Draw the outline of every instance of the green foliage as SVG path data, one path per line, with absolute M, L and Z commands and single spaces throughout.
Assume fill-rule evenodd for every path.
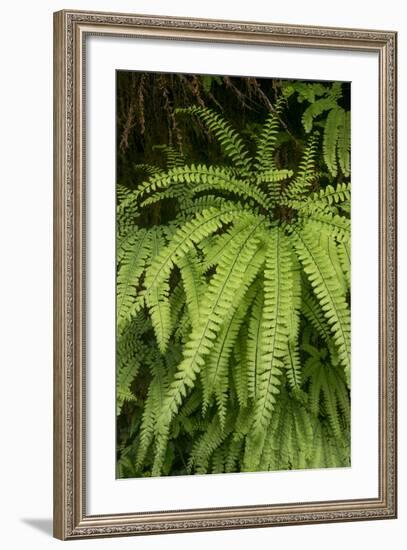
M 342 88 L 340 83 L 335 82 L 330 86 L 324 86 L 320 83 L 314 84 L 308 84 L 301 82 L 290 82 L 284 88 L 283 92 L 286 98 L 296 93 L 299 102 L 309 103 L 302 116 L 302 123 L 306 132 L 310 133 L 314 126 L 323 126 L 323 154 L 326 165 L 333 177 L 337 175 L 339 166 L 344 176 L 349 176 L 350 172 L 350 112 L 340 105 L 342 97 Z
M 349 466 L 350 424 L 350 183 L 342 179 L 349 175 L 349 114 L 341 104 L 342 86 L 294 82 L 281 84 L 282 93 L 262 125 L 255 133 L 241 134 L 220 113 L 200 105 L 176 109 L 177 116 L 204 127 L 219 145 L 219 163 L 193 162 L 167 143 L 154 148 L 164 156 L 164 168 L 141 166 L 146 179 L 133 187 L 119 186 L 117 197 L 117 309 L 118 343 L 117 397 L 118 413 L 118 476 L 126 477 Z M 284 164 L 282 123 L 295 99 L 300 121 L 309 137 L 294 146 L 302 150 L 298 163 Z M 214 76 L 203 83 L 207 90 L 220 85 Z

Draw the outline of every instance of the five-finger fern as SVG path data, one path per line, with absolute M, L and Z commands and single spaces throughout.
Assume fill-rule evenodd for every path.
M 117 403 L 119 417 L 127 419 L 118 435 L 118 476 L 125 477 L 343 466 L 349 465 L 350 309 L 350 183 L 331 179 L 341 167 L 343 177 L 348 175 L 349 127 L 338 105 L 340 86 L 304 85 L 285 89 L 285 98 L 296 92 L 309 105 L 301 116 L 305 129 L 309 133 L 322 113 L 328 112 L 322 137 L 315 131 L 304 145 L 298 168 L 284 166 L 278 152 L 280 125 L 286 102 L 281 97 L 250 145 L 219 112 L 200 106 L 178 109 L 178 116 L 200 121 L 219 143 L 223 164 L 191 163 L 172 147 L 162 146 L 168 168 L 142 167 L 147 179 L 132 189 L 121 189 L 118 194 L 117 277 L 117 314 L 118 336 Z M 316 159 L 321 148 L 331 177 L 320 180 Z

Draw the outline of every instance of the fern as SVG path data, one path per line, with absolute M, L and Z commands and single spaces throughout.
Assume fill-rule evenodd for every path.
M 254 258 L 258 241 L 255 237 L 257 226 L 246 231 L 242 233 L 239 239 L 227 251 L 222 262 L 218 265 L 218 271 L 209 284 L 207 293 L 202 303 L 202 320 L 196 330 L 192 332 L 191 337 L 185 347 L 184 358 L 180 365 L 164 402 L 157 428 L 157 451 L 153 473 L 159 473 L 161 466 L 170 424 L 189 388 L 193 387 L 195 379 L 205 361 L 205 357 L 208 355 L 228 311 L 233 310 L 233 295 L 243 283 L 249 286 L 251 279 L 244 279 L 245 269 Z
M 315 159 L 317 144 L 317 135 L 315 134 L 310 138 L 306 147 L 297 173 L 294 178 L 290 182 L 282 194 L 282 203 L 284 204 L 288 200 L 302 199 L 308 192 L 312 183 L 315 178 Z
M 349 380 L 350 370 L 350 316 L 345 297 L 339 283 L 335 277 L 334 272 L 330 267 L 328 254 L 315 242 L 316 232 L 312 225 L 308 225 L 301 233 L 297 232 L 294 242 L 299 258 L 316 296 L 320 303 L 326 319 L 330 326 L 337 349 Z
M 251 471 L 257 469 L 258 464 L 264 443 L 264 437 L 270 420 L 280 383 L 279 379 L 287 344 L 289 317 L 292 304 L 292 254 L 289 241 L 278 226 L 270 232 L 270 243 L 268 247 L 265 271 L 264 288 L 264 306 L 262 314 L 262 354 L 257 375 L 258 387 L 254 409 L 252 429 L 248 439 L 245 460 L 245 468 Z
M 156 145 L 152 148 L 155 150 L 163 151 L 165 156 L 167 170 L 174 168 L 178 166 L 184 166 L 184 161 L 181 154 L 174 147 L 169 145 L 162 144 L 160 145 Z
M 117 353 L 118 475 L 122 477 L 213 473 L 349 466 L 350 432 L 350 182 L 346 180 L 350 170 L 350 116 L 343 103 L 342 85 L 292 82 L 280 84 L 283 91 L 264 120 L 245 131 L 244 137 L 219 113 L 202 105 L 175 109 L 177 118 L 186 117 L 191 131 L 199 124 L 218 144 L 216 163 L 204 162 L 209 153 L 162 144 L 153 149 L 164 156 L 159 168 L 145 163 L 132 168 L 144 181 L 117 186 L 117 312 L 118 338 Z M 292 135 L 281 131 L 291 102 L 298 101 L 300 135 L 293 144 Z M 287 150 L 296 152 L 288 159 Z
M 248 394 L 251 399 L 255 400 L 257 396 L 259 370 L 264 348 L 264 325 L 262 322 L 262 317 L 264 305 L 264 292 L 262 286 L 257 293 L 256 299 L 253 305 L 248 328 L 248 333 L 246 349 L 246 362 L 245 366 L 247 382 Z
M 205 291 L 206 283 L 203 275 L 203 271 L 199 261 L 198 256 L 194 248 L 178 262 L 180 269 L 185 291 L 186 299 L 192 326 L 196 326 L 199 324 L 200 316 L 200 297 Z
M 168 376 L 160 360 L 156 359 L 152 367 L 153 372 L 153 376 L 148 390 L 148 394 L 145 403 L 140 431 L 140 440 L 137 452 L 137 456 L 136 463 L 138 467 L 142 464 L 149 447 L 153 440 L 156 421 L 158 417 L 163 401 L 163 398 L 168 386 Z
M 237 338 L 231 359 L 231 365 L 233 382 L 237 400 L 240 408 L 246 408 L 248 401 L 248 372 L 246 358 L 246 353 L 248 338 L 246 325 L 242 325 Z
M 301 280 L 298 263 L 292 271 L 292 303 L 287 322 L 287 349 L 285 354 L 284 363 L 287 379 L 292 390 L 296 391 L 300 391 L 302 374 L 301 373 L 301 367 L 299 341 L 300 316 L 301 298 Z
M 342 114 L 342 120 L 340 121 L 338 138 L 337 143 L 337 151 L 338 161 L 342 171 L 345 176 L 350 176 L 350 136 L 351 130 L 350 126 L 351 124 L 350 115 L 349 111 L 345 112 L 343 109 Z
M 335 187 L 328 185 L 323 189 L 318 192 L 311 194 L 306 201 L 290 200 L 286 201 L 286 204 L 302 213 L 308 214 L 309 215 L 316 212 L 329 212 L 329 208 L 336 204 L 340 204 L 350 200 L 350 184 L 342 183 Z
M 163 280 L 151 287 L 147 287 L 148 291 L 146 294 L 146 303 L 150 311 L 152 323 L 154 328 L 159 349 L 163 354 L 166 350 L 171 333 L 171 319 L 169 295 L 169 284 L 167 280 Z M 158 227 L 151 232 L 151 261 L 154 262 L 159 255 L 165 244 L 165 240 L 162 232 Z
M 140 341 L 141 334 L 144 332 L 134 320 L 132 323 L 128 325 L 120 338 L 117 350 L 117 362 L 118 364 L 116 382 L 116 400 L 117 414 L 120 414 L 122 408 L 125 401 L 136 401 L 136 397 L 131 390 L 131 385 L 139 372 L 140 366 L 140 353 L 142 350 L 142 345 Z
M 265 436 L 266 443 L 263 450 L 260 462 L 260 468 L 264 470 L 293 469 L 306 468 L 312 455 L 313 434 L 312 423 L 312 417 L 302 405 L 290 397 L 285 389 L 281 394 L 278 402 L 275 408 L 275 413 Z
M 229 422 L 226 429 L 222 428 L 218 418 L 215 415 L 209 425 L 208 428 L 194 446 L 191 453 L 188 466 L 189 472 L 194 468 L 197 474 L 207 473 L 209 469 L 209 460 L 219 448 L 227 436 L 231 432 L 232 427 Z
M 208 108 L 198 107 L 192 107 L 187 109 L 177 109 L 177 113 L 191 114 L 200 118 L 214 134 L 218 140 L 226 157 L 232 161 L 233 165 L 245 172 L 248 168 L 250 164 L 250 156 L 244 144 L 242 139 L 229 123 L 224 120 L 221 116 Z
M 274 157 L 276 142 L 280 124 L 279 118 L 281 114 L 283 102 L 282 98 L 276 103 L 275 110 L 270 112 L 262 128 L 262 130 L 257 142 L 256 153 L 254 168 L 259 172 L 276 171 L 276 165 Z
M 221 427 L 224 427 L 226 416 L 226 404 L 228 391 L 229 363 L 230 357 L 243 321 L 246 314 L 251 305 L 257 289 L 256 285 L 252 286 L 246 293 L 246 282 L 239 289 L 235 296 L 237 302 L 240 306 L 232 312 L 225 321 L 214 346 L 208 357 L 202 377 L 203 385 L 203 407 L 205 412 L 212 394 L 216 394 L 216 401 Z M 245 276 L 248 278 L 253 278 L 253 271 L 255 272 L 259 269 L 264 260 L 264 251 L 260 250 L 253 259 L 252 263 L 247 266 Z
M 151 235 L 149 231 L 142 229 L 134 232 L 126 241 L 121 244 L 120 253 L 120 266 L 117 278 L 117 319 L 119 330 L 123 325 L 123 323 L 131 318 L 138 311 L 141 306 L 141 302 L 137 287 L 145 267 L 148 256 L 151 251 Z
M 328 213 L 320 212 L 322 213 L 317 212 L 302 218 L 309 223 L 311 220 L 316 233 L 320 231 L 326 231 L 330 234 L 331 238 L 335 238 L 337 241 L 349 243 L 350 239 L 350 223 L 348 219 L 338 215 L 327 212 Z M 303 217 L 301 213 L 299 217 Z
M 347 437 L 346 432 L 342 435 L 343 429 L 342 417 L 345 421 L 345 426 L 349 425 L 350 415 L 349 402 L 346 387 L 345 378 L 342 371 L 330 365 L 324 364 L 324 355 L 326 355 L 326 350 L 320 351 L 308 345 L 307 349 L 311 355 L 307 361 L 304 373 L 304 380 L 309 382 L 308 404 L 311 412 L 315 415 L 322 414 L 326 419 L 330 427 L 332 433 L 336 439 L 343 439 Z
M 342 271 L 345 277 L 348 287 L 350 287 L 351 281 L 351 261 L 350 244 L 346 240 L 342 242 L 338 243 L 337 252 L 341 263 Z
M 144 207 L 160 201 L 164 199 L 173 198 L 181 199 L 186 195 L 190 197 L 208 190 L 212 192 L 216 191 L 223 193 L 227 192 L 234 193 L 248 200 L 252 199 L 260 205 L 268 205 L 268 200 L 267 195 L 258 187 L 236 178 L 228 168 L 208 167 L 202 165 L 175 168 L 169 171 L 167 176 L 161 175 L 150 180 L 140 189 L 139 193 L 144 195 L 154 191 L 155 193 L 143 201 L 141 205 Z M 288 172 L 283 170 L 281 175 L 278 171 L 276 176 L 283 180 Z
M 310 133 L 312 129 L 323 114 L 327 114 L 323 123 L 324 134 L 323 135 L 323 156 L 327 167 L 332 176 L 337 175 L 339 165 L 345 177 L 349 176 L 350 172 L 350 112 L 345 110 L 338 102 L 342 99 L 342 91 L 339 83 L 334 83 L 330 86 L 323 86 L 319 84 L 307 87 L 307 91 L 304 91 L 304 83 L 291 83 L 286 88 L 286 96 L 288 97 L 294 93 L 298 93 L 300 99 L 309 103 L 302 116 L 302 123 L 306 132 Z
M 326 342 L 330 341 L 330 330 L 325 320 L 324 313 L 317 299 L 308 288 L 304 285 L 301 307 L 301 312 L 306 319 L 315 331 L 319 338 Z

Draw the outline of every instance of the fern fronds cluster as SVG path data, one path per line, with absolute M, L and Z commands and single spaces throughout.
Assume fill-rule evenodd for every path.
M 175 110 L 178 116 L 204 126 L 218 143 L 222 164 L 194 163 L 170 146 L 160 146 L 166 168 L 141 167 L 146 176 L 140 184 L 118 192 L 117 277 L 117 402 L 119 423 L 118 470 L 119 477 L 152 476 L 348 466 L 350 459 L 350 248 L 349 115 L 340 104 L 341 86 L 295 83 L 288 85 L 250 144 L 219 112 L 199 105 Z M 288 98 L 295 93 L 306 106 L 301 119 L 308 134 L 298 166 L 284 166 L 279 151 L 279 136 Z M 318 155 L 321 149 L 329 176 L 321 179 Z M 333 179 L 341 169 L 342 177 L 338 182 Z M 317 122 L 323 121 L 321 134 Z
M 284 88 L 284 94 L 287 98 L 296 93 L 299 102 L 309 103 L 302 116 L 302 123 L 306 132 L 310 133 L 314 127 L 319 126 L 323 127 L 323 154 L 326 165 L 332 176 L 337 176 L 339 169 L 346 178 L 350 175 L 350 111 L 340 104 L 342 97 L 342 88 L 340 82 L 334 82 L 330 87 L 319 83 L 290 82 Z

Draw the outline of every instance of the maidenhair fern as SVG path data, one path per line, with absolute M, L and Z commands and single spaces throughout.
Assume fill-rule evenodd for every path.
M 250 143 L 219 112 L 202 106 L 178 109 L 176 116 L 202 126 L 218 141 L 222 164 L 193 163 L 170 145 L 157 146 L 156 152 L 163 153 L 166 167 L 139 166 L 146 179 L 135 187 L 118 187 L 117 282 L 117 405 L 119 418 L 127 418 L 118 433 L 118 476 L 126 477 L 344 466 L 349 465 L 350 389 L 350 185 L 346 178 L 349 174 L 349 112 L 340 104 L 341 85 L 290 83 Z M 304 106 L 301 120 L 308 138 L 301 146 L 302 154 L 297 166 L 285 166 L 279 151 L 281 124 L 289 98 L 294 95 Z M 321 176 L 321 165 L 316 163 L 321 151 L 329 176 Z M 341 171 L 341 179 L 333 179 Z

